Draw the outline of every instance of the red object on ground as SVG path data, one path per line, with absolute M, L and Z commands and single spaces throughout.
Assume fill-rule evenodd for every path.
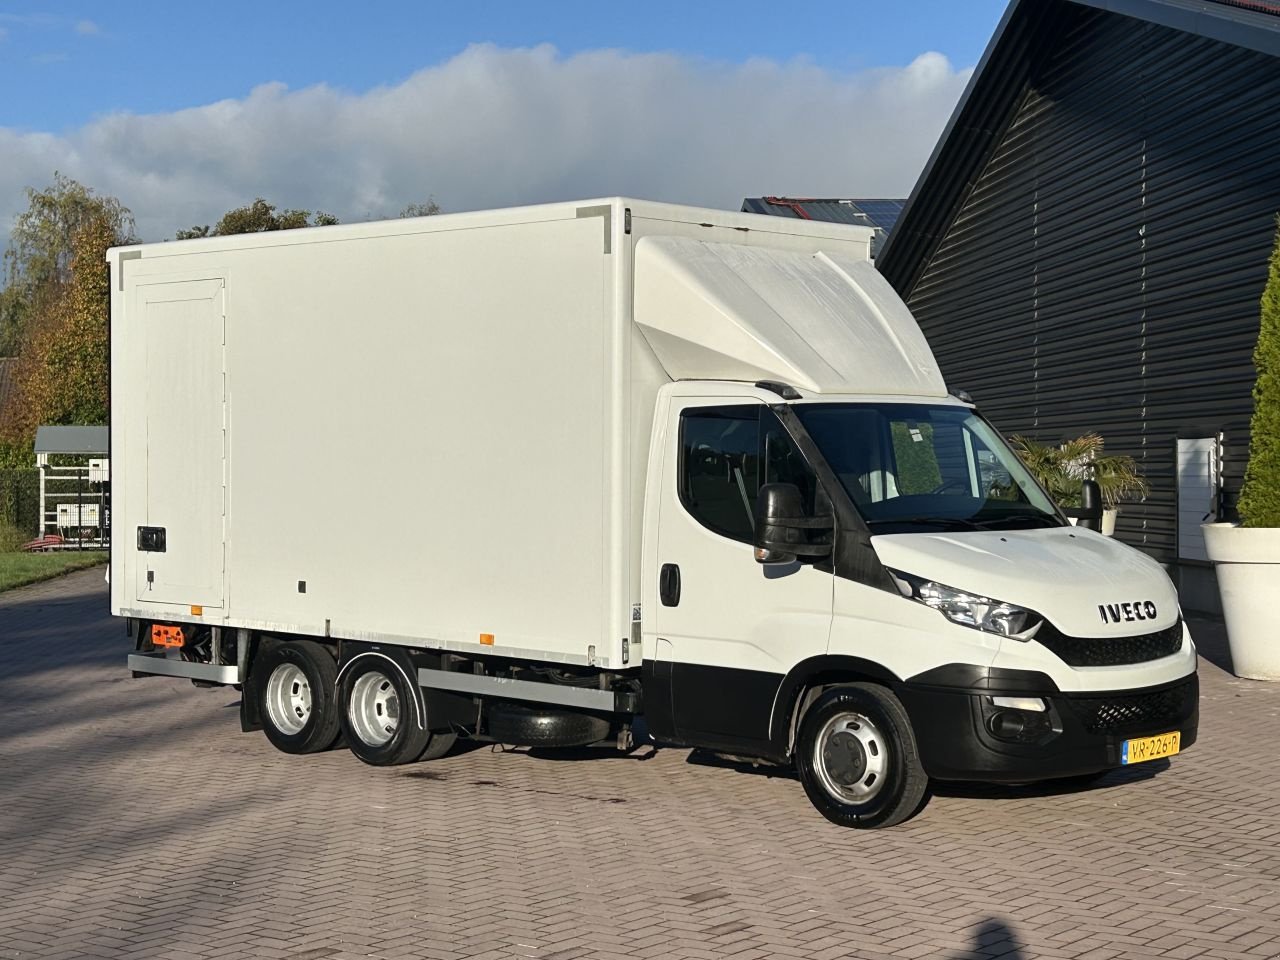
M 43 552 L 60 545 L 64 544 L 64 538 L 56 534 L 46 534 L 24 544 L 21 549 L 27 552 Z

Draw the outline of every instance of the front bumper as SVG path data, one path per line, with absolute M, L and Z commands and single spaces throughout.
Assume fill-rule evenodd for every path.
M 925 773 L 936 779 L 1014 783 L 1091 774 L 1121 766 L 1121 748 L 1125 740 L 1179 731 L 1181 751 L 1195 743 L 1198 725 L 1198 678 L 1195 672 L 1169 683 L 1118 691 L 1061 692 L 1045 673 L 953 665 L 929 671 L 898 686 L 896 692 L 910 715 Z M 1048 729 L 1025 741 L 997 736 L 992 732 L 992 698 L 998 696 L 1040 697 L 1048 702 Z

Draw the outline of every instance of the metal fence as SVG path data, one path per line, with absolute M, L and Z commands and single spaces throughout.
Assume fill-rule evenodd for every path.
M 33 541 L 40 541 L 31 548 L 43 550 L 100 550 L 106 548 L 110 537 L 110 483 L 105 477 L 94 476 L 88 468 L 45 467 L 45 493 L 42 516 L 41 473 L 39 469 L 0 469 L 0 549 L 15 549 Z

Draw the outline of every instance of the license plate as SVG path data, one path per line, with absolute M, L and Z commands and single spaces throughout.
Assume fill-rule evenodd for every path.
M 1172 756 L 1180 752 L 1180 732 L 1173 732 L 1155 736 L 1123 741 L 1121 749 L 1121 765 L 1127 765 Z

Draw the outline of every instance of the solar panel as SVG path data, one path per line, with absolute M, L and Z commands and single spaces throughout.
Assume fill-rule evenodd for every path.
M 892 229 L 903 209 L 905 202 L 900 200 L 860 200 L 853 202 L 857 209 L 863 212 L 874 225 L 887 231 Z

